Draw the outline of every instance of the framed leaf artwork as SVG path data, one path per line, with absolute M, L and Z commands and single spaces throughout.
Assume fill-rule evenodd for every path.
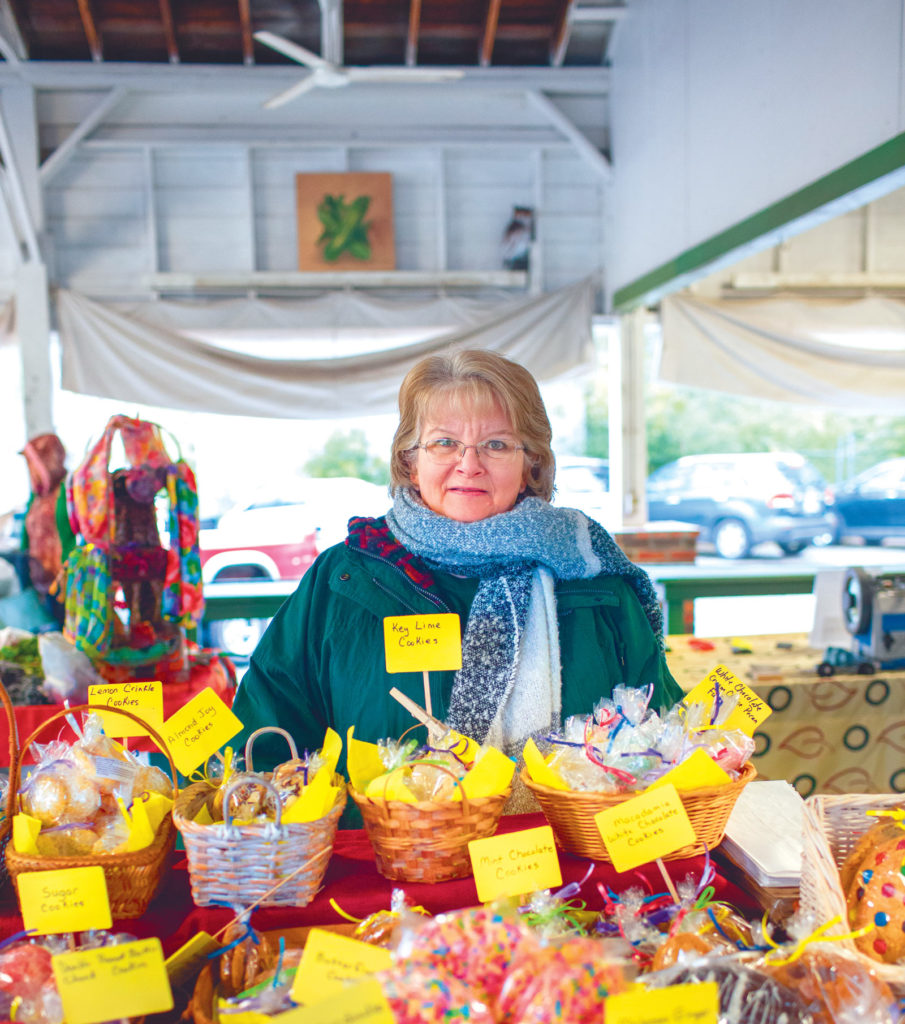
M 346 173 L 301 173 L 296 175 L 298 246 L 298 270 L 303 271 L 395 270 L 395 252 L 393 226 L 392 177 L 389 173 L 350 172 Z

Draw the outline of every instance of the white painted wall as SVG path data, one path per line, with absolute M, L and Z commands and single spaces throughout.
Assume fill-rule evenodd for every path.
M 615 291 L 683 251 L 866 152 L 905 129 L 903 110 L 903 0 L 629 0 L 630 15 L 620 24 L 612 54 L 611 138 L 614 175 L 608 246 L 608 286 Z

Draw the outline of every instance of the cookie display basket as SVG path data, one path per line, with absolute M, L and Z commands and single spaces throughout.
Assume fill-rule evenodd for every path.
M 803 846 L 800 903 L 803 912 L 812 914 L 821 925 L 839 915 L 840 923 L 827 933 L 843 935 L 850 931 L 846 898 L 841 885 L 839 869 L 862 835 L 877 822 L 877 818 L 866 815 L 868 810 L 885 810 L 904 806 L 904 794 L 829 794 L 809 797 L 805 802 L 803 817 Z M 851 939 L 839 939 L 833 944 L 843 947 L 874 970 L 878 977 L 890 984 L 901 994 L 905 989 L 905 966 L 885 964 L 862 954 Z
M 173 820 L 184 841 L 193 900 L 199 906 L 223 903 L 246 906 L 254 902 L 262 906 L 306 906 L 320 888 L 332 851 L 338 823 L 346 803 L 345 780 L 335 774 L 333 781 L 340 791 L 335 804 L 325 816 L 312 822 L 282 824 L 282 803 L 269 780 L 272 773 L 261 773 L 262 785 L 275 797 L 277 816 L 274 822 L 235 824 L 229 812 L 229 802 L 233 790 L 243 782 L 228 783 L 224 796 L 225 822 L 202 824 L 195 820 L 204 805 L 209 807 L 218 790 L 206 781 L 192 784 L 181 793 L 173 808 Z M 260 734 L 274 732 L 286 737 L 293 760 L 298 756 L 294 740 L 286 731 L 275 727 L 265 727 L 251 734 L 246 745 L 245 763 L 248 771 L 253 771 L 253 743 Z
M 174 848 L 176 835 L 170 815 L 166 815 L 161 822 L 154 840 L 148 847 L 132 852 L 97 855 L 45 857 L 17 852 L 11 843 L 6 844 L 5 857 L 6 867 L 13 882 L 21 873 L 100 865 L 104 871 L 112 917 L 116 919 L 130 919 L 142 916 L 156 893 L 164 877 L 169 855 Z M 138 716 L 120 708 L 83 704 L 59 711 L 40 724 L 22 744 L 20 754 L 10 769 L 10 801 L 7 815 L 14 813 L 15 798 L 20 786 L 22 757 L 43 730 L 55 722 L 85 711 L 121 715 L 142 726 L 165 755 L 169 764 L 174 795 L 178 793 L 176 769 L 165 742 L 151 726 Z
M 472 871 L 468 845 L 471 840 L 494 835 L 511 789 L 494 796 L 470 799 L 462 792 L 462 800 L 408 802 L 366 796 L 349 785 L 349 790 L 363 817 L 365 828 L 374 851 L 379 872 L 388 879 L 412 882 L 437 882 L 468 876 Z
M 595 815 L 640 794 L 634 792 L 614 794 L 553 789 L 533 781 L 524 768 L 520 777 L 524 784 L 535 796 L 553 831 L 557 844 L 568 852 L 599 861 L 612 862 L 595 821 Z M 697 836 L 697 842 L 683 847 L 666 856 L 663 860 L 675 860 L 702 854 L 704 845 L 711 851 L 722 841 L 730 814 L 744 787 L 757 776 L 756 768 L 748 761 L 737 779 L 726 784 L 681 792 L 679 796 Z

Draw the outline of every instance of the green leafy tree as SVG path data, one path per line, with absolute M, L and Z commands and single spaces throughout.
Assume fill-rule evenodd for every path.
M 346 433 L 336 432 L 327 440 L 321 453 L 312 457 L 304 466 L 305 473 L 313 477 L 340 477 L 347 476 L 358 477 L 370 482 L 384 485 L 389 483 L 389 463 L 369 453 L 365 431 L 361 429 L 354 429 Z

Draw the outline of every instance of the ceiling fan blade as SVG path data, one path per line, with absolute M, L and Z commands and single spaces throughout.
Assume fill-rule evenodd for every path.
M 266 109 L 275 109 L 284 105 L 301 95 L 311 90 L 316 87 L 318 83 L 315 75 L 312 73 L 293 85 L 287 89 L 273 96 L 262 105 Z
M 421 83 L 454 81 L 463 78 L 465 73 L 463 70 L 449 69 L 444 70 L 412 67 L 376 67 L 360 68 L 352 67 L 345 69 L 345 74 L 351 81 L 390 82 L 417 82 Z
M 318 55 L 296 43 L 268 31 L 262 30 L 254 33 L 254 38 L 259 42 L 301 64 L 315 69 L 320 68 L 326 68 L 333 69 L 335 66 Z

